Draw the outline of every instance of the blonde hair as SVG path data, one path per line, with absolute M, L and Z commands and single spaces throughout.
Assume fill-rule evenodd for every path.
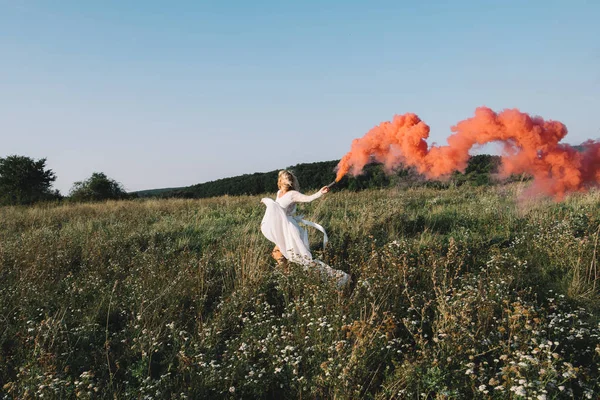
M 291 171 L 285 170 L 280 170 L 278 176 L 278 188 L 281 190 L 287 190 L 285 191 L 294 190 L 299 191 L 299 183 L 295 175 Z

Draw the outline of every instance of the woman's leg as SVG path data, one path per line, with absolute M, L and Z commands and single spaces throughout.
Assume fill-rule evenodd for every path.
M 285 259 L 285 258 L 278 247 L 279 246 L 275 246 L 272 252 L 272 256 L 278 263 L 278 264 L 282 263 Z
M 289 266 L 287 260 L 281 252 L 278 246 L 275 246 L 272 252 L 272 256 L 276 261 L 278 266 L 281 267 L 284 272 L 287 273 L 289 272 Z

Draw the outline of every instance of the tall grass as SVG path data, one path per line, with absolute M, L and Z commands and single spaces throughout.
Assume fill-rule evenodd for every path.
M 307 218 L 325 225 L 331 241 L 324 251 L 319 248 L 320 237 L 312 231 L 314 256 L 353 275 L 353 287 L 340 291 L 317 273 L 292 265 L 288 272 L 278 269 L 270 256 L 271 245 L 259 232 L 263 209 L 258 197 L 225 197 L 200 200 L 159 200 L 0 208 L 0 398 L 420 398 L 598 398 L 600 355 L 598 244 L 600 229 L 600 194 L 575 194 L 559 204 L 550 200 L 517 201 L 523 188 L 517 184 L 493 188 L 391 189 L 351 193 L 334 193 L 301 208 Z

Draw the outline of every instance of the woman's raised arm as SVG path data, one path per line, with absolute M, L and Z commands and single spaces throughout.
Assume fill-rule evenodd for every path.
M 323 187 L 322 189 L 312 195 L 308 196 L 301 193 L 297 191 L 291 191 L 290 193 L 290 197 L 292 202 L 310 202 L 316 199 L 321 197 L 321 196 L 329 191 L 329 187 Z

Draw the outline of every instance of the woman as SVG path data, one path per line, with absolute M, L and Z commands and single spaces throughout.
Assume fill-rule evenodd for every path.
M 335 270 L 318 260 L 313 260 L 309 247 L 308 234 L 307 230 L 299 225 L 301 224 L 314 227 L 324 234 L 323 245 L 327 244 L 327 236 L 325 231 L 320 225 L 307 221 L 296 215 L 296 203 L 303 202 L 310 202 L 329 192 L 327 185 L 311 196 L 307 196 L 299 192 L 299 186 L 297 178 L 290 171 L 284 170 L 279 172 L 277 197 L 275 201 L 269 198 L 264 198 L 260 201 L 265 204 L 267 208 L 261 224 L 261 230 L 265 237 L 276 244 L 272 254 L 279 264 L 285 259 L 301 264 L 305 266 L 316 266 L 324 273 L 338 280 L 338 285 L 343 286 L 349 279 L 349 275 L 341 271 Z

